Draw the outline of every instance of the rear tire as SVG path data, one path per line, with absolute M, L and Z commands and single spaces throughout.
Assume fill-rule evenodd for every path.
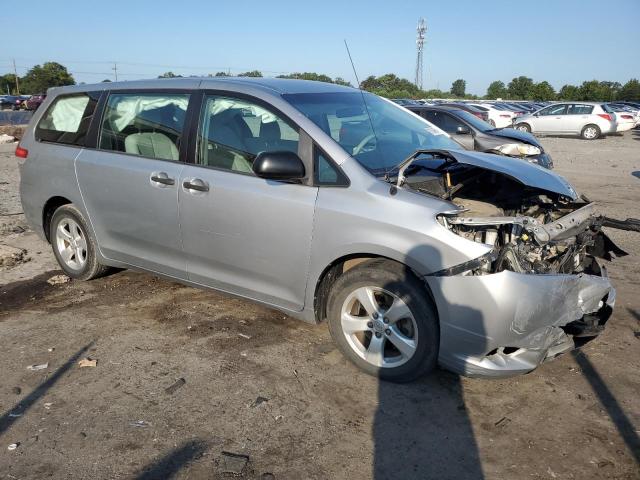
M 91 234 L 87 224 L 81 212 L 71 203 L 60 207 L 55 211 L 51 219 L 49 236 L 54 254 L 61 268 L 69 277 L 79 280 L 90 280 L 104 275 L 111 269 L 99 263 L 97 256 L 97 243 Z
M 521 131 L 529 133 L 531 133 L 531 128 L 529 124 L 525 123 L 520 123 L 515 125 L 515 129 Z
M 331 335 L 340 350 L 349 360 L 366 373 L 393 382 L 409 382 L 433 370 L 437 363 L 439 347 L 439 324 L 435 308 L 424 286 L 406 266 L 386 259 L 375 259 L 357 265 L 338 278 L 331 289 L 328 301 L 327 316 Z
M 581 138 L 585 140 L 595 140 L 601 136 L 601 131 L 597 125 L 590 124 L 585 126 L 582 130 L 581 134 Z

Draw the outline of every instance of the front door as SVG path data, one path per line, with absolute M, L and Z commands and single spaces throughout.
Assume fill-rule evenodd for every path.
M 252 171 L 252 162 L 258 152 L 285 150 L 299 152 L 298 128 L 260 103 L 228 96 L 205 95 L 199 126 L 195 165 L 188 165 L 181 174 L 179 190 L 180 220 L 189 280 L 229 292 L 293 310 L 301 310 L 304 302 L 317 188 L 299 183 L 287 183 L 257 178 Z
M 182 251 L 178 215 L 178 199 L 179 181 L 185 165 L 179 161 L 184 122 L 189 98 L 188 93 L 170 93 L 156 94 L 147 92 L 138 94 L 114 92 L 109 95 L 101 127 L 98 149 L 84 149 L 76 160 L 77 177 L 88 214 L 103 255 L 108 258 L 180 278 L 186 278 L 186 262 Z
M 566 128 L 564 124 L 564 120 L 567 106 L 563 103 L 558 105 L 553 105 L 538 112 L 538 116 L 533 117 L 531 121 L 532 125 L 531 125 L 533 133 L 546 133 L 555 134 L 566 133 Z

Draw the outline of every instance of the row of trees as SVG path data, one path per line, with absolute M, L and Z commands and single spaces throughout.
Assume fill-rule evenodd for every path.
M 530 78 L 523 75 L 514 79 L 506 85 L 501 81 L 495 81 L 490 84 L 487 90 L 487 98 L 519 99 L 544 101 L 553 100 L 594 101 L 633 100 L 640 100 L 640 82 L 636 79 L 632 79 L 623 85 L 618 82 L 591 80 L 583 82 L 580 86 L 565 84 L 557 93 L 547 81 L 536 83 Z
M 618 82 L 591 80 L 578 85 L 564 85 L 557 93 L 549 82 L 543 81 L 537 83 L 527 76 L 520 76 L 512 79 L 508 84 L 498 80 L 489 85 L 485 98 L 491 99 L 534 100 L 540 101 L 559 100 L 587 101 L 640 100 L 640 82 L 633 78 L 623 85 Z M 379 76 L 369 76 L 359 84 L 363 89 L 388 98 L 458 98 L 477 99 L 477 96 L 466 93 L 466 80 L 458 79 L 453 82 L 449 91 L 442 91 L 437 89 L 421 90 L 415 84 L 392 73 Z M 55 62 L 47 62 L 42 65 L 36 65 L 27 72 L 24 77 L 17 78 L 11 73 L 0 76 L 0 91 L 16 94 L 19 81 L 20 93 L 42 93 L 51 87 L 75 84 L 75 80 L 63 65 Z M 331 78 L 330 76 L 313 72 L 304 72 L 277 76 L 281 78 L 312 80 L 351 86 L 349 82 L 340 77 Z M 261 77 L 264 75 L 258 69 L 237 74 L 241 77 Z M 175 78 L 183 76 L 168 71 L 157 78 Z M 229 72 L 219 72 L 208 75 L 211 77 L 220 77 L 231 76 Z

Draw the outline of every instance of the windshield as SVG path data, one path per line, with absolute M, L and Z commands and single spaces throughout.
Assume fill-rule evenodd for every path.
M 285 94 L 284 98 L 334 139 L 347 153 L 351 155 L 362 165 L 374 174 L 383 174 L 397 165 L 418 149 L 462 149 L 461 145 L 454 141 L 444 132 L 425 120 L 375 95 L 363 92 L 370 119 L 364 107 L 362 93 L 357 90 L 353 92 L 298 94 Z

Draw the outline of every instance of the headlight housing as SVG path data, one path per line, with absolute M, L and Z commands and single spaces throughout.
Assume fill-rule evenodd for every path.
M 541 149 L 533 145 L 520 143 L 503 144 L 495 149 L 504 155 L 511 156 L 530 156 L 537 155 L 541 154 Z

